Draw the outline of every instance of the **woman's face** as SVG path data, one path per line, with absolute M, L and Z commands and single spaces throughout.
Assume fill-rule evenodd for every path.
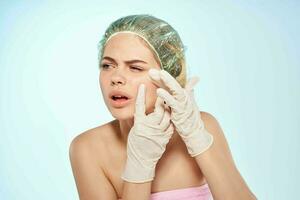
M 119 33 L 114 36 L 106 43 L 102 59 L 100 65 L 100 73 L 99 78 L 100 86 L 105 103 L 112 115 L 117 119 L 121 120 L 133 118 L 135 111 L 135 104 L 138 88 L 141 83 L 145 84 L 145 99 L 146 114 L 153 112 L 155 102 L 157 97 L 156 92 L 157 87 L 151 80 L 148 74 L 148 70 L 152 68 L 160 69 L 160 65 L 156 60 L 153 53 L 137 35 L 129 33 Z M 128 97 L 127 100 L 123 98 L 114 100 L 111 96 L 112 94 L 119 95 L 124 95 Z

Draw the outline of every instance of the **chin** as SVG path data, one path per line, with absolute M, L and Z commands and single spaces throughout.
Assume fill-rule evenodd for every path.
M 129 115 L 125 114 L 125 115 L 118 114 L 116 115 L 112 114 L 112 116 L 116 119 L 120 121 L 125 120 L 130 120 L 134 119 L 134 116 L 133 115 Z
M 127 107 L 129 108 L 123 108 L 119 109 L 115 108 L 110 108 L 110 111 L 113 117 L 119 120 L 125 120 L 132 119 L 134 118 L 135 108 Z M 147 115 L 153 112 L 154 111 L 154 107 L 152 107 L 148 108 L 150 107 L 146 108 L 146 110 L 145 114 Z
M 120 109 L 112 108 L 110 111 L 113 117 L 119 120 L 124 120 L 133 119 L 134 117 L 134 110 L 130 109 Z

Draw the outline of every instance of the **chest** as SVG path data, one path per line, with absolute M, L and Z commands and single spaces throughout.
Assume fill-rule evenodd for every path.
M 184 143 L 181 144 L 177 142 L 176 146 L 171 144 L 167 146 L 166 150 L 161 158 L 157 164 L 156 169 L 156 174 L 151 187 L 151 193 L 170 190 L 175 189 L 188 187 L 199 186 L 205 183 L 205 180 L 202 173 L 194 159 L 187 154 Z M 120 146 L 109 153 L 111 154 L 110 158 L 107 162 L 107 173 L 111 182 L 120 198 L 122 196 L 123 186 L 123 180 L 120 178 L 124 168 L 127 159 L 126 150 L 125 146 L 121 147 Z

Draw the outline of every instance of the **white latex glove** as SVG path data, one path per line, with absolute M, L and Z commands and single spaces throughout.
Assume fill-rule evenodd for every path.
M 127 147 L 127 159 L 126 163 L 125 168 L 121 177 L 124 180 L 128 182 L 141 183 L 151 181 L 155 178 L 155 168 L 158 161 L 160 159 L 166 148 L 166 146 L 170 139 L 173 133 L 174 129 L 173 125 L 170 120 L 170 112 L 168 106 L 164 105 L 163 100 L 158 96 L 156 102 L 154 112 L 147 115 L 145 113 L 145 85 L 141 84 L 139 88 L 137 97 L 134 118 L 134 124 L 130 131 L 128 136 Z
M 193 88 L 198 81 L 198 77 L 191 78 L 183 89 L 178 82 L 165 70 L 161 70 L 151 69 L 149 71 L 149 75 L 160 88 L 157 89 L 157 95 L 161 97 L 171 108 L 171 120 L 174 124 L 177 131 L 185 143 L 187 147 L 189 154 L 194 157 L 202 153 L 208 149 L 212 145 L 213 141 L 213 136 L 206 130 L 203 122 L 200 116 L 199 110 L 194 98 L 193 92 Z

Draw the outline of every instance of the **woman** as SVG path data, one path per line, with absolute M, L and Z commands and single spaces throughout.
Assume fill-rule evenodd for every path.
M 149 15 L 130 15 L 117 20 L 109 26 L 99 44 L 99 60 L 100 72 L 99 81 L 104 101 L 115 120 L 95 128 L 88 130 L 74 138 L 70 146 L 70 158 L 73 172 L 80 199 L 85 200 L 102 199 L 106 200 L 119 199 L 189 199 L 223 199 L 237 200 L 256 199 L 237 170 L 231 155 L 226 139 L 218 122 L 212 115 L 206 112 L 200 112 L 193 96 L 193 88 L 197 81 L 197 77 L 186 82 L 184 47 L 178 34 L 169 24 L 162 20 Z

